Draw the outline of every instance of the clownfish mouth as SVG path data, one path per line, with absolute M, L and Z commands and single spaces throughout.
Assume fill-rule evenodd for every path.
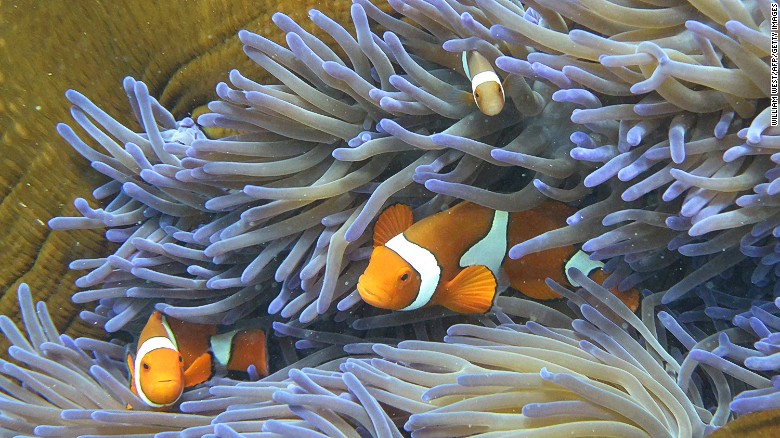
M 166 383 L 173 382 L 173 380 L 172 379 L 168 379 L 166 380 L 158 380 L 157 383 Z
M 380 294 L 373 292 L 362 284 L 358 282 L 357 288 L 360 295 L 363 300 L 370 305 L 380 308 L 388 308 L 388 305 Z
M 358 288 L 359 293 L 364 296 L 375 297 L 373 298 L 378 298 L 378 296 L 374 293 L 364 286 L 358 284 L 357 288 Z

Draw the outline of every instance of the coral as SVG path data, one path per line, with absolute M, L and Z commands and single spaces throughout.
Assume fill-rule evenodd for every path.
M 709 435 L 712 438 L 729 438 L 741 436 L 751 436 L 757 438 L 768 438 L 772 437 L 780 421 L 779 415 L 780 411 L 776 410 L 762 411 L 751 414 L 743 415 Z

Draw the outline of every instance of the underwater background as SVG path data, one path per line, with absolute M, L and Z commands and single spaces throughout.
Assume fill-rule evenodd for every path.
M 742 416 L 753 430 L 773 431 L 780 394 L 780 312 L 776 303 L 780 226 L 777 128 L 771 126 L 770 98 L 772 1 L 586 0 L 581 2 L 489 0 L 336 0 L 328 2 L 0 2 L 0 170 L 1 270 L 0 326 L 11 348 L 0 365 L 0 432 L 5 435 L 78 436 L 124 435 L 309 436 L 703 436 Z M 582 288 L 550 283 L 562 299 L 540 303 L 509 289 L 485 315 L 459 315 L 436 306 L 402 313 L 379 310 L 364 304 L 354 287 L 370 256 L 373 223 L 385 206 L 410 203 L 418 220 L 464 200 L 510 212 L 533 209 L 549 198 L 576 210 L 561 227 L 509 249 L 511 258 L 574 245 L 606 263 L 604 287 L 573 271 Z M 153 308 L 182 320 L 227 325 L 253 318 L 269 330 L 270 377 L 245 383 L 220 376 L 185 393 L 174 413 L 149 411 L 129 389 L 124 343 L 138 334 Z M 490 61 L 503 82 L 507 105 L 497 117 L 479 113 L 461 63 L 461 52 L 478 52 Z M 645 299 L 635 315 L 607 289 L 640 290 Z

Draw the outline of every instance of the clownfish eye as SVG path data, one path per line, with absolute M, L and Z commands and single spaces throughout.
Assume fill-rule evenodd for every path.
M 145 370 L 149 370 L 150 368 L 149 364 L 147 363 L 143 363 L 143 367 Z
M 179 361 L 180 363 L 183 362 L 183 359 L 181 355 L 179 355 Z
M 406 281 L 409 279 L 409 275 L 408 273 L 404 273 L 400 278 L 400 280 L 405 282 Z

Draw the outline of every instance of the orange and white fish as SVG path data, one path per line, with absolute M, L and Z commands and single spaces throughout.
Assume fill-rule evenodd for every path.
M 468 202 L 464 202 L 414 223 L 411 210 L 408 206 L 400 204 L 392 205 L 381 214 L 374 228 L 374 247 L 368 266 L 359 279 L 357 289 L 363 300 L 372 306 L 395 310 L 412 310 L 431 305 L 441 305 L 453 311 L 466 314 L 487 312 L 492 306 L 498 287 L 498 279 L 506 278 L 511 287 L 532 298 L 546 300 L 560 297 L 546 286 L 545 281 L 548 277 L 563 285 L 571 284 L 565 273 L 570 267 L 577 267 L 601 284 L 606 277 L 601 269 L 602 263 L 591 261 L 585 253 L 572 246 L 550 249 L 514 260 L 507 256 L 508 248 L 550 230 L 565 226 L 565 218 L 573 213 L 572 209 L 561 203 L 549 201 L 532 210 L 513 213 L 497 211 Z M 638 307 L 639 293 L 634 289 L 623 293 L 612 291 L 634 311 Z
M 467 77 L 471 82 L 474 100 L 479 110 L 485 115 L 492 116 L 499 114 L 503 109 L 505 101 L 503 86 L 499 77 L 495 72 L 489 60 L 476 51 L 462 52 L 462 63 L 464 71 Z
M 185 389 L 207 381 L 214 373 L 214 361 L 229 371 L 246 372 L 249 365 L 254 365 L 259 375 L 264 376 L 268 374 L 265 333 L 259 329 L 237 330 L 219 334 L 215 325 L 191 323 L 167 317 L 157 310 L 150 317 L 140 336 L 135 356 L 128 353 L 127 364 L 129 369 L 131 390 L 148 406 L 161 410 L 166 410 L 177 402 Z

